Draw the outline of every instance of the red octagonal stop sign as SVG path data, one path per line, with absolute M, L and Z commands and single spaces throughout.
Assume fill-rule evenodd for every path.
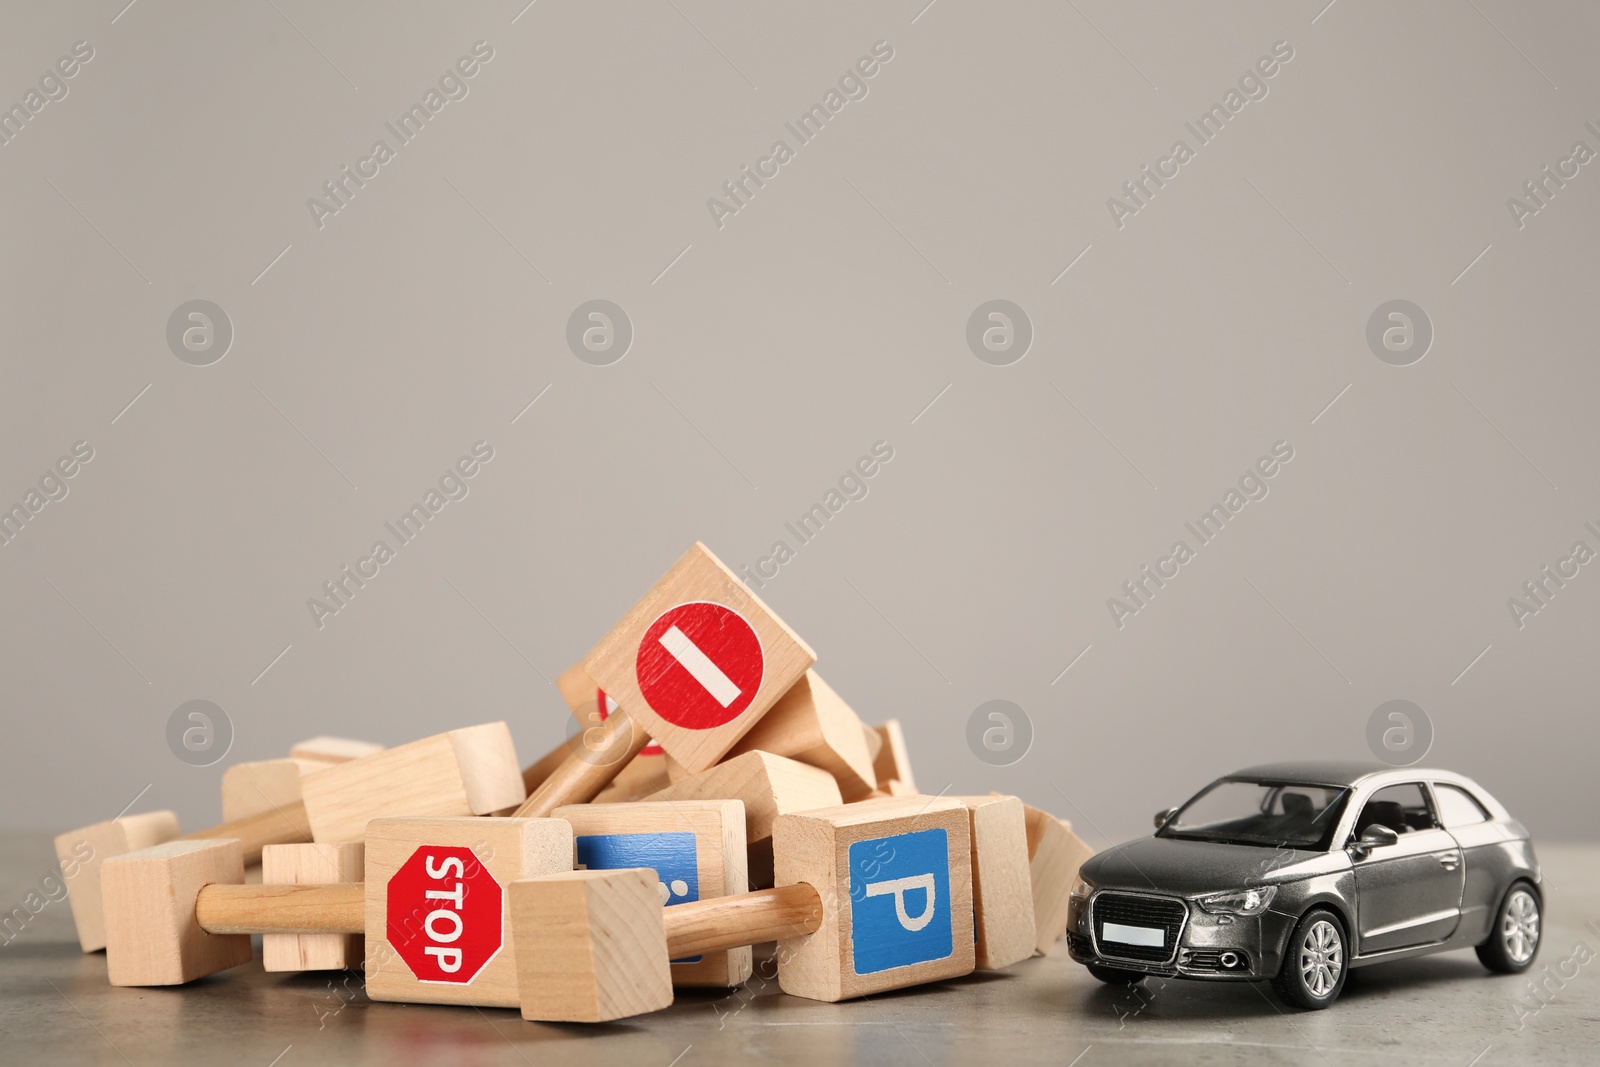
M 419 981 L 469 984 L 503 945 L 504 894 L 501 886 L 468 847 L 424 846 L 417 849 L 396 872 L 387 885 L 386 925 L 387 939 Z
M 650 707 L 666 721 L 688 729 L 708 730 L 733 720 L 750 705 L 760 687 L 764 672 L 764 657 L 759 637 L 746 619 L 726 606 L 710 602 L 694 602 L 676 606 L 659 616 L 645 632 L 636 655 L 636 673 L 640 691 Z

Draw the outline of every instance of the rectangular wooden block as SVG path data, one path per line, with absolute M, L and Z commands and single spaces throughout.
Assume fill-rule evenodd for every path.
M 377 819 L 368 824 L 365 861 L 366 929 L 366 990 L 372 1000 L 476 1005 L 482 1007 L 519 1007 L 513 931 L 506 926 L 508 889 L 515 880 L 569 871 L 573 861 L 572 826 L 563 819 L 459 818 Z
M 746 892 L 745 810 L 739 800 L 682 800 L 672 802 L 598 803 L 558 808 L 553 815 L 572 823 L 579 869 L 652 868 L 664 906 Z M 681 987 L 731 987 L 746 981 L 752 973 L 752 950 L 746 947 L 704 953 L 701 957 L 672 962 L 672 984 Z
M 582 669 L 653 738 L 693 771 L 703 771 L 721 759 L 786 690 L 816 661 L 813 651 L 701 543 L 695 543 L 584 659 Z
M 990 796 L 984 797 L 957 797 L 968 809 L 970 818 L 972 871 L 976 929 L 976 969 L 983 970 L 1000 969 L 1033 956 L 1037 934 L 1034 912 L 1025 807 L 1016 796 Z
M 883 745 L 883 739 L 876 729 L 863 723 L 863 735 L 871 758 L 874 762 L 876 775 L 876 762 Z
M 484 815 L 518 804 L 526 797 L 521 773 L 507 723 L 497 722 L 455 730 L 385 750 L 304 777 L 300 787 L 314 840 L 339 842 L 363 839 L 368 821 L 380 815 L 405 816 L 449 816 Z
M 816 933 L 780 942 L 780 986 L 786 993 L 818 1000 L 835 1001 L 970 973 L 975 965 L 969 817 L 965 805 L 951 798 L 911 797 L 876 800 L 783 816 L 775 820 L 773 842 L 778 886 L 805 882 L 819 891 L 825 916 Z
M 302 800 L 301 778 L 333 764 L 307 759 L 285 758 L 240 763 L 228 767 L 223 773 L 221 785 L 222 819 L 226 822 L 286 809 Z
M 111 984 L 121 986 L 177 985 L 247 962 L 253 957 L 248 935 L 212 935 L 201 929 L 195 916 L 196 899 L 203 886 L 213 883 L 237 884 L 243 881 L 242 851 L 235 841 L 171 841 L 107 859 L 100 870 L 106 924 L 108 973 Z
M 318 736 L 295 743 L 289 753 L 292 758 L 310 760 L 325 763 L 340 763 L 363 757 L 382 750 L 384 746 L 373 742 L 329 736 Z
M 874 770 L 880 788 L 885 788 L 884 783 L 897 780 L 911 793 L 915 793 L 916 789 L 902 727 L 898 720 L 892 719 L 874 728 L 880 739 L 880 749 L 874 760 Z
M 261 871 L 263 884 L 323 885 L 340 883 L 359 884 L 363 879 L 364 842 L 267 845 L 263 849 Z M 266 971 L 294 972 L 324 970 L 341 970 L 360 967 L 363 957 L 363 936 L 356 934 L 263 934 L 263 966 Z
M 510 914 L 515 939 L 523 944 L 517 982 L 522 992 L 521 1012 L 524 1019 L 602 1022 L 658 1010 L 671 1005 L 673 995 L 660 900 L 654 871 L 640 869 L 628 871 L 575 871 L 534 880 L 517 881 L 510 886 Z
M 54 845 L 63 880 L 68 890 L 71 911 L 82 951 L 94 952 L 106 948 L 101 879 L 101 866 L 109 858 L 150 847 L 177 838 L 179 830 L 178 820 L 172 811 L 156 811 L 109 820 L 57 836 Z
M 671 785 L 647 798 L 656 801 L 715 800 L 740 800 L 744 803 L 747 841 L 753 845 L 772 837 L 774 821 L 780 814 L 838 805 L 842 800 L 837 781 L 827 772 L 791 759 L 762 752 L 751 752 L 736 757 Z
M 1025 805 L 1030 861 L 1030 877 L 1035 911 L 1036 935 L 1035 950 L 1042 955 L 1048 955 L 1065 932 L 1070 902 L 1070 891 L 1082 862 L 1093 855 L 1093 850 L 1049 813 Z
M 842 797 L 846 802 L 864 798 L 878 786 L 862 723 L 850 706 L 813 670 L 809 670 L 774 705 L 730 751 L 730 756 L 759 750 L 794 759 L 829 772 L 837 779 Z

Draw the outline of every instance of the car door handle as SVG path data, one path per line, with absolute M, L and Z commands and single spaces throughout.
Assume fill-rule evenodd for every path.
M 1453 871 L 1458 867 L 1460 860 L 1458 856 L 1454 853 L 1447 853 L 1439 856 L 1439 863 L 1446 871 Z

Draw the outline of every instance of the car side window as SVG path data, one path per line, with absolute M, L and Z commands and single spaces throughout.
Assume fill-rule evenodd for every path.
M 1420 783 L 1403 783 L 1382 788 L 1374 793 L 1363 808 L 1355 828 L 1357 838 L 1371 825 L 1383 825 L 1402 835 L 1414 831 L 1438 828 L 1433 813 Z
M 1480 803 L 1469 793 L 1458 787 L 1437 782 L 1433 788 L 1439 807 L 1440 818 L 1447 829 L 1463 827 L 1488 821 L 1489 816 Z

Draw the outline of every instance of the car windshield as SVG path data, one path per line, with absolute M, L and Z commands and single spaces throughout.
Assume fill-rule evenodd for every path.
M 1343 787 L 1274 781 L 1221 779 L 1194 797 L 1163 825 L 1157 836 L 1261 846 L 1326 850 L 1350 791 Z

